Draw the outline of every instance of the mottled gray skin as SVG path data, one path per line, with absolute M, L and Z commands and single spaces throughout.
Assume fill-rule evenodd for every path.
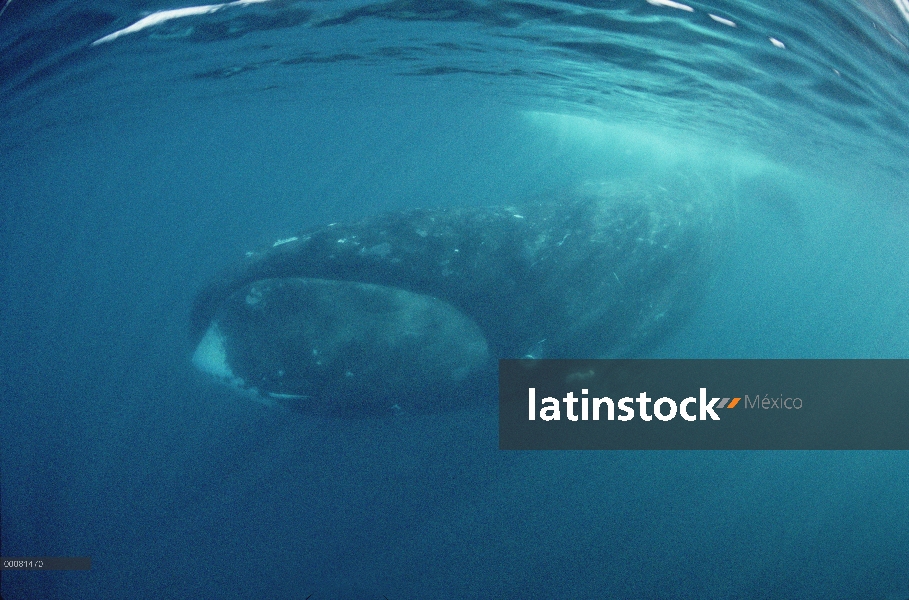
M 677 325 L 701 296 L 713 261 L 717 224 L 708 195 L 688 184 L 644 189 L 627 185 L 595 186 L 553 201 L 484 208 L 423 209 L 376 215 L 353 224 L 335 224 L 299 235 L 299 239 L 257 254 L 222 275 L 199 293 L 192 314 L 192 332 L 197 342 L 229 298 L 259 279 L 309 278 L 378 284 L 436 298 L 456 308 L 480 328 L 493 359 L 518 357 L 581 358 L 636 355 Z

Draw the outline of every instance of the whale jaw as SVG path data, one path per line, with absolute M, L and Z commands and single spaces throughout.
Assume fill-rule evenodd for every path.
M 281 278 L 256 281 L 236 291 L 225 301 L 192 355 L 195 367 L 238 392 L 248 395 L 263 403 L 326 416 L 379 416 L 402 410 L 413 412 L 436 412 L 441 404 L 461 405 L 481 378 L 490 379 L 494 365 L 488 346 L 478 326 L 453 305 L 435 298 L 392 287 L 357 282 L 304 278 Z

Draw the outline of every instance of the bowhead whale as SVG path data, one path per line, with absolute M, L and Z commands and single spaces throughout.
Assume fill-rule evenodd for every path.
M 714 258 L 719 221 L 710 194 L 689 180 L 668 184 L 616 183 L 588 185 L 557 197 L 505 206 L 420 209 L 374 215 L 352 224 L 332 224 L 287 238 L 223 271 L 197 294 L 190 317 L 195 367 L 258 399 L 325 416 L 385 415 L 398 410 L 434 412 L 463 406 L 494 394 L 496 359 L 521 357 L 576 358 L 631 356 L 640 353 L 678 325 L 702 295 Z

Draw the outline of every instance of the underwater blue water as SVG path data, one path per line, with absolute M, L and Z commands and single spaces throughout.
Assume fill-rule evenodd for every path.
M 2 572 L 2 598 L 491 598 L 852 598 L 909 599 L 909 455 L 904 452 L 499 452 L 495 406 L 457 413 L 364 420 L 316 419 L 271 409 L 230 394 L 192 369 L 188 321 L 193 294 L 218 270 L 301 229 L 408 207 L 505 204 L 594 181 L 690 172 L 710 182 L 732 233 L 715 242 L 724 256 L 695 315 L 650 355 L 664 357 L 905 358 L 909 356 L 909 27 L 905 1 L 715 2 L 580 1 L 568 2 L 390 1 L 234 3 L 110 37 L 155 12 L 193 6 L 172 0 L 123 3 L 10 0 L 0 14 L 0 285 L 0 478 L 3 556 L 92 556 L 90 572 Z

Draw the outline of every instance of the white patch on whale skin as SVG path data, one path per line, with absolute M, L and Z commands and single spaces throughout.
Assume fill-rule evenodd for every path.
M 196 348 L 192 360 L 194 366 L 201 371 L 223 380 L 233 383 L 243 384 L 243 380 L 235 376 L 227 362 L 223 339 L 218 327 L 213 322 L 208 329 Z
M 227 360 L 224 344 L 224 338 L 217 325 L 214 321 L 209 327 L 202 339 L 197 346 L 192 357 L 192 363 L 198 370 L 211 376 L 240 394 L 268 406 L 276 406 L 275 398 L 280 396 L 263 397 L 256 388 L 247 387 L 245 381 L 234 374 Z
M 272 247 L 276 247 L 282 245 L 296 241 L 300 238 L 296 236 L 277 240 L 273 243 Z

